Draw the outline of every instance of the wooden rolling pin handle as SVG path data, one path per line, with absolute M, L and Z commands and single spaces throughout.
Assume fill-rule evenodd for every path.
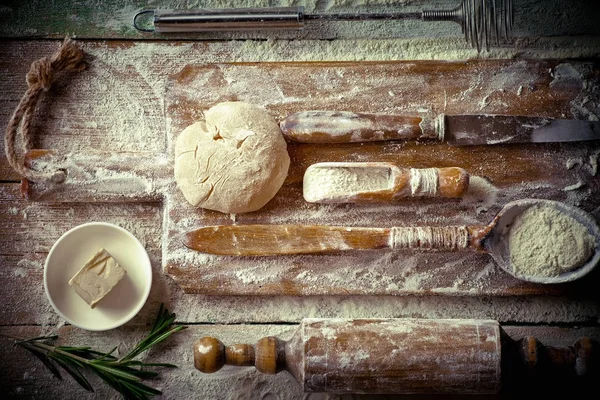
M 288 138 L 297 142 L 312 143 L 340 143 L 411 139 L 430 138 L 437 139 L 438 135 L 434 127 L 434 121 L 424 117 L 412 117 L 393 115 L 358 113 L 339 111 L 304 111 L 287 116 L 280 124 L 281 132 Z
M 224 365 L 239 366 L 254 366 L 259 371 L 266 374 L 276 374 L 285 368 L 285 343 L 276 337 L 266 337 L 259 340 L 255 346 L 248 344 L 235 344 L 226 346 L 220 341 L 213 337 L 204 337 L 197 340 L 194 346 L 194 364 L 197 369 L 205 373 L 213 373 L 221 369 Z
M 555 347 L 543 345 L 540 341 L 533 337 L 526 337 L 517 342 L 517 349 L 519 368 L 522 372 L 521 380 L 526 379 L 532 379 L 547 375 L 552 372 L 561 371 L 565 377 L 570 376 L 584 377 L 591 376 L 598 373 L 596 354 L 599 348 L 599 344 L 588 337 L 583 337 L 579 339 L 570 347 Z

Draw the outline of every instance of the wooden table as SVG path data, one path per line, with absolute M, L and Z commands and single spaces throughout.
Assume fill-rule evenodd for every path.
M 26 88 L 25 77 L 31 62 L 55 51 L 64 35 L 76 36 L 86 53 L 87 71 L 58 80 L 39 105 L 34 124 L 35 148 L 83 154 L 95 150 L 170 158 L 170 136 L 201 116 L 201 112 L 222 99 L 256 100 L 278 119 L 301 109 L 342 103 L 354 111 L 391 112 L 505 112 L 596 120 L 600 115 L 599 64 L 600 46 L 597 7 L 583 4 L 564 11 L 559 2 L 527 0 L 517 11 L 513 43 L 479 55 L 465 44 L 455 23 L 428 25 L 417 22 L 314 23 L 301 32 L 214 33 L 197 36 L 157 36 L 133 31 L 129 19 L 146 3 L 106 1 L 96 8 L 69 1 L 15 3 L 0 7 L 0 125 L 5 126 Z M 476 277 L 494 285 L 470 285 L 470 272 L 459 278 L 445 269 L 441 287 L 426 275 L 443 264 L 405 269 L 400 280 L 392 273 L 357 265 L 362 273 L 355 278 L 368 283 L 362 289 L 339 280 L 330 293 L 322 286 L 312 290 L 295 282 L 272 281 L 261 293 L 258 282 L 240 278 L 234 286 L 216 289 L 215 283 L 232 275 L 195 280 L 194 264 L 170 263 L 173 248 L 163 244 L 165 202 L 159 195 L 133 202 L 110 199 L 100 202 L 82 202 L 62 194 L 36 202 L 22 198 L 20 179 L 1 154 L 0 159 L 0 298 L 5 306 L 0 311 L 0 334 L 29 337 L 58 332 L 61 343 L 76 345 L 90 344 L 105 351 L 115 345 L 124 352 L 148 331 L 161 301 L 177 314 L 177 322 L 190 327 L 150 353 L 147 360 L 175 362 L 180 369 L 161 372 L 162 378 L 152 383 L 168 397 L 295 399 L 303 396 L 290 374 L 263 375 L 250 368 L 226 370 L 206 376 L 193 368 L 192 341 L 204 335 L 216 336 L 226 343 L 251 342 L 272 334 L 288 340 L 302 317 L 383 318 L 461 318 L 498 320 L 513 340 L 532 335 L 547 345 L 570 346 L 580 335 L 600 339 L 599 273 L 576 285 L 548 289 L 507 280 L 490 264 Z M 68 229 L 89 221 L 109 221 L 130 230 L 145 246 L 152 260 L 154 284 L 144 309 L 124 327 L 101 333 L 87 332 L 64 323 L 47 302 L 42 281 L 44 261 L 53 243 Z M 472 173 L 485 176 L 500 188 L 501 201 L 484 210 L 460 206 L 460 214 L 441 213 L 439 219 L 424 217 L 440 224 L 470 215 L 479 222 L 487 221 L 503 202 L 513 197 L 526 196 L 558 199 L 579 206 L 600 219 L 600 178 L 590 172 L 597 147 L 551 145 L 526 149 L 500 147 L 474 149 L 484 160 L 483 164 L 468 163 Z M 290 146 L 293 165 L 288 181 L 266 213 L 238 217 L 238 222 L 285 219 L 289 204 L 306 212 L 293 222 L 306 221 L 319 207 L 307 207 L 298 197 L 302 171 L 312 162 L 354 154 L 369 158 L 375 153 L 389 161 L 398 158 L 425 167 L 434 161 L 414 158 L 424 152 L 423 145 L 390 143 L 354 152 L 349 149 L 327 151 L 314 147 Z M 68 377 L 59 383 L 37 360 L 2 336 L 0 385 L 11 397 L 44 398 L 118 397 L 94 378 L 95 395 L 89 395 Z M 502 170 L 482 171 L 487 164 L 509 159 L 535 172 L 532 181 L 546 184 L 535 186 L 524 181 L 511 193 L 516 178 Z M 405 76 L 439 76 L 439 83 L 410 84 L 430 97 L 416 98 L 402 90 Z M 202 73 L 214 70 L 229 79 L 208 94 L 185 89 L 202 90 Z M 271 88 L 267 81 L 252 95 L 246 71 L 267 71 L 267 76 L 280 79 Z M 322 12 L 352 10 L 350 2 L 340 1 L 325 5 L 307 1 L 307 7 Z M 451 7 L 456 2 L 439 0 L 429 4 L 418 0 L 406 6 L 408 10 Z M 460 162 L 464 154 L 437 144 L 429 147 L 446 155 L 444 163 Z M 295 68 L 303 74 L 296 91 L 285 84 Z M 587 186 L 579 191 L 561 190 L 581 175 Z M 538 389 L 575 391 L 556 381 Z M 208 221 L 228 221 L 229 215 L 201 214 Z M 462 272 L 476 270 L 481 259 L 468 260 Z M 443 77 L 453 72 L 465 79 L 443 84 Z M 335 79 L 360 89 L 326 86 Z M 382 81 L 389 74 L 385 90 L 366 92 Z M 554 165 L 553 176 L 546 176 L 539 165 Z M 380 209 L 370 222 L 384 224 Z M 296 276 L 316 271 L 288 268 Z M 297 102 L 277 101 L 293 92 Z M 337 223 L 344 223 L 343 209 L 337 209 Z M 573 159 L 574 169 L 558 168 Z M 410 210 L 398 211 L 406 216 L 419 206 L 413 203 Z M 218 6 L 223 3 L 206 1 L 204 7 Z M 369 222 L 367 207 L 360 222 Z M 393 398 L 364 395 L 352 398 Z M 452 90 L 434 90 L 447 84 Z M 196 3 L 181 2 L 183 9 Z M 286 63 L 303 61 L 332 63 Z M 332 394 L 329 398 L 351 398 Z M 384 4 L 372 9 L 387 10 Z M 174 223 L 181 223 L 181 211 Z

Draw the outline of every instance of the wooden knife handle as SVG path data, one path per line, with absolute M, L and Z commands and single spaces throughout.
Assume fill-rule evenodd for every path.
M 339 111 L 304 111 L 287 116 L 280 124 L 283 135 L 294 141 L 308 143 L 345 143 L 389 140 L 424 139 L 437 139 L 439 136 L 435 128 L 433 118 L 378 114 L 358 113 Z
M 303 187 L 303 194 L 306 201 L 314 203 L 341 203 L 391 201 L 409 197 L 429 197 L 460 198 L 466 193 L 469 183 L 469 174 L 463 169 L 458 167 L 417 169 L 413 168 L 401 168 L 392 163 L 382 162 L 326 162 L 311 165 L 304 174 Z

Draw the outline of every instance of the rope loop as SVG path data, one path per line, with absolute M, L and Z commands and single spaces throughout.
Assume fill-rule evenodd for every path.
M 24 155 L 18 155 L 15 147 L 16 137 L 20 130 L 23 146 L 23 153 L 28 152 L 31 141 L 29 129 L 32 121 L 35 109 L 43 91 L 48 91 L 54 81 L 57 74 L 63 71 L 81 71 L 85 69 L 84 52 L 68 37 L 62 44 L 58 51 L 51 56 L 42 58 L 33 62 L 26 76 L 28 88 L 11 117 L 5 133 L 5 153 L 11 167 L 23 178 L 33 182 L 47 181 L 55 183 L 63 182 L 66 178 L 66 171 L 61 170 L 46 172 L 36 171 L 29 168 L 20 161 Z

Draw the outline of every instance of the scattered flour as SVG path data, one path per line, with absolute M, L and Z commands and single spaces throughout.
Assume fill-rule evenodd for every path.
M 591 256 L 595 245 L 593 237 L 589 233 L 586 227 L 569 216 L 551 206 L 533 206 L 516 218 L 515 222 L 509 233 L 509 246 L 511 263 L 516 275 L 553 277 L 577 268 L 584 264 Z
M 579 181 L 571 185 L 569 185 L 563 188 L 563 191 L 570 191 L 579 189 L 585 186 L 585 183 L 580 180 Z
M 496 203 L 498 195 L 498 189 L 492 184 L 482 177 L 472 175 L 469 179 L 469 187 L 461 202 L 468 205 L 476 204 L 478 214 L 479 213 L 483 213 Z

